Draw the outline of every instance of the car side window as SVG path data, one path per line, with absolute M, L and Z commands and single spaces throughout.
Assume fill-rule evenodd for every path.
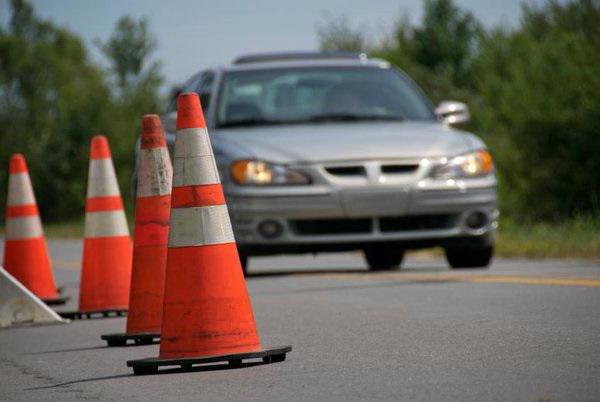
M 180 93 L 191 92 L 196 92 L 202 79 L 203 75 L 204 74 L 200 73 L 195 75 L 187 81 L 181 86 L 174 86 L 172 90 L 171 96 L 171 100 L 167 109 L 168 113 L 176 111 L 177 107 L 177 98 Z
M 214 81 L 214 73 L 211 71 L 204 71 L 197 74 L 190 79 L 182 86 L 178 88 L 174 88 L 169 105 L 166 112 L 172 112 L 176 111 L 177 105 L 177 95 L 180 93 L 191 92 L 195 92 L 199 95 L 202 106 L 205 112 L 208 108 L 210 104 L 212 88 Z
M 199 94 L 201 103 L 204 110 L 205 111 L 210 107 L 211 96 L 214 79 L 214 74 L 211 70 L 201 74 L 201 79 L 198 87 L 196 91 Z

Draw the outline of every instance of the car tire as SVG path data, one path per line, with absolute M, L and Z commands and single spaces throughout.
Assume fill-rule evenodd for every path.
M 447 248 L 445 250 L 447 260 L 452 269 L 488 268 L 493 257 L 495 247 L 491 246 L 475 248 L 473 247 Z
M 247 254 L 243 253 L 239 253 L 240 262 L 241 266 L 244 276 L 247 276 L 247 268 L 248 260 L 249 256 Z
M 400 249 L 394 249 L 387 247 L 370 247 L 363 250 L 364 256 L 370 271 L 384 271 L 398 269 L 402 262 L 404 255 L 404 250 Z

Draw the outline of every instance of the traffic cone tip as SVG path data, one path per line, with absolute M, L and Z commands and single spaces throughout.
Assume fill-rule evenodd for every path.
M 92 138 L 91 145 L 91 159 L 104 159 L 111 158 L 111 153 L 107 138 L 106 136 L 102 135 L 97 135 Z
M 191 128 L 205 128 L 206 126 L 199 98 L 197 94 L 192 92 L 179 94 L 177 101 L 177 122 L 176 126 L 177 130 Z
M 10 163 L 9 172 L 10 174 L 14 174 L 28 172 L 28 170 L 26 162 L 24 155 L 20 153 L 16 153 L 11 156 Z
M 166 143 L 164 138 L 163 131 L 160 119 L 158 115 L 154 114 L 143 115 L 142 123 L 141 149 L 146 149 L 155 148 L 166 147 Z

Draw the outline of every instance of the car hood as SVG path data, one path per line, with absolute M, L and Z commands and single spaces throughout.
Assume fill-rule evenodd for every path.
M 361 122 L 359 123 L 335 123 L 296 125 L 287 125 L 217 129 L 212 136 L 214 145 L 219 147 L 221 151 L 234 158 L 253 158 L 282 163 L 299 162 L 315 162 L 374 159 L 395 159 L 452 156 L 483 146 L 480 140 L 471 134 L 443 126 L 437 123 L 429 122 Z

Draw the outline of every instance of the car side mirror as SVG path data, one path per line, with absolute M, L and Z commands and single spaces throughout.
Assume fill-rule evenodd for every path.
M 173 133 L 177 132 L 176 131 L 176 127 L 177 111 L 174 110 L 165 114 L 163 118 L 163 123 L 165 131 Z
M 435 113 L 439 120 L 444 124 L 450 125 L 462 123 L 469 121 L 470 115 L 468 106 L 464 103 L 456 101 L 441 101 L 435 110 Z

